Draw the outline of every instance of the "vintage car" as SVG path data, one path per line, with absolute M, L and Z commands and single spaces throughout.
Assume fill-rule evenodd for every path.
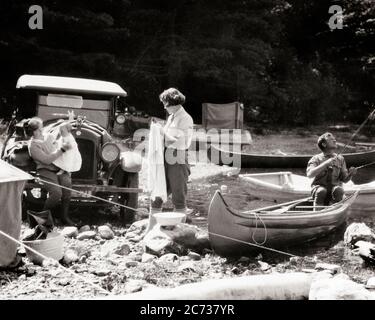
M 142 192 L 138 183 L 138 174 L 141 169 L 142 161 L 141 153 L 134 146 L 133 135 L 135 130 L 148 127 L 150 118 L 141 114 L 130 113 L 123 100 L 128 94 L 117 84 L 110 82 L 87 79 L 51 76 L 31 75 L 23 75 L 17 81 L 17 109 L 14 113 L 8 129 L 8 135 L 2 153 L 1 158 L 37 177 L 35 164 L 29 155 L 28 148 L 29 137 L 25 133 L 24 127 L 30 117 L 37 116 L 44 120 L 44 133 L 55 133 L 61 121 L 69 121 L 73 128 L 72 133 L 76 140 L 82 157 L 82 166 L 80 170 L 72 173 L 73 188 L 72 199 L 72 205 L 102 206 L 115 206 L 111 203 L 118 203 L 136 209 L 138 204 L 138 193 Z M 26 206 L 37 206 L 42 204 L 48 195 L 43 188 L 43 183 L 37 179 L 26 184 L 24 202 Z M 121 206 L 120 213 L 125 223 L 133 220 L 135 211 Z

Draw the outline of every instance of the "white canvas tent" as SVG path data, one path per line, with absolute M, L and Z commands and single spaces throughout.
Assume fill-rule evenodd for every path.
M 0 160 L 0 204 L 1 202 L 0 211 L 0 230 L 18 240 L 21 232 L 22 206 L 22 195 L 23 189 L 27 180 L 33 179 L 33 177 L 27 173 L 13 166 L 2 160 Z M 17 244 L 0 234 L 0 267 L 7 267 L 15 259 L 17 250 Z
M 208 129 L 214 128 L 219 129 L 243 129 L 243 104 L 239 102 L 235 102 L 231 103 L 224 104 L 202 103 L 202 124 L 203 128 Z

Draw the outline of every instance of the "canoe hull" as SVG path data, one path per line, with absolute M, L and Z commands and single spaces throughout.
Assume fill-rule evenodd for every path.
M 208 221 L 208 228 L 211 245 L 215 252 L 224 256 L 236 256 L 245 255 L 259 249 L 259 245 L 270 248 L 282 248 L 313 240 L 321 237 L 333 231 L 346 221 L 348 209 L 355 198 L 356 194 L 343 201 L 333 209 L 323 213 L 318 212 L 309 214 L 283 214 L 267 216 L 242 213 L 236 211 L 228 207 L 219 191 L 217 191 L 212 199 L 209 210 Z
M 222 149 L 212 143 L 208 152 L 209 159 L 214 162 L 220 165 L 237 166 L 240 164 L 240 168 L 306 168 L 309 161 L 313 155 L 268 155 L 233 152 Z M 343 154 L 348 167 L 363 165 L 375 161 L 375 150 L 366 151 L 367 152 L 349 153 Z
M 311 191 L 310 180 L 306 177 L 293 174 L 287 171 L 279 172 L 260 174 L 244 174 L 239 176 L 240 180 L 246 183 L 246 191 L 254 196 L 264 200 L 274 201 L 276 203 L 280 203 L 304 198 L 310 196 Z M 359 185 L 344 185 L 345 193 L 349 195 L 359 189 L 359 193 L 356 199 L 349 209 L 349 213 L 357 213 L 361 212 L 365 213 L 375 211 L 375 182 Z M 292 183 L 288 186 L 285 182 L 289 180 Z M 288 180 L 287 176 L 291 177 Z

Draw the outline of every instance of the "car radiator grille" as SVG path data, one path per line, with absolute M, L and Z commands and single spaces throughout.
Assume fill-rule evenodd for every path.
M 79 150 L 81 154 L 82 160 L 82 166 L 80 170 L 76 172 L 72 173 L 72 179 L 81 179 L 85 180 L 96 179 L 96 168 L 95 168 L 97 161 L 95 161 L 96 157 L 96 153 L 95 146 L 94 142 L 89 140 L 84 139 L 76 138 Z

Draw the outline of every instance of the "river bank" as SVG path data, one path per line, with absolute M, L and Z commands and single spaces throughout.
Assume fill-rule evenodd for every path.
M 296 257 L 291 257 L 265 252 L 257 253 L 252 256 L 233 259 L 218 256 L 208 248 L 199 253 L 189 250 L 185 255 L 166 254 L 159 257 L 146 252 L 141 243 L 132 241 L 125 236 L 129 226 L 122 226 L 117 212 L 77 212 L 73 213 L 87 225 L 73 236 L 65 237 L 64 250 L 69 253 L 62 264 L 67 270 L 51 265 L 37 266 L 23 256 L 24 265 L 12 271 L 0 271 L 0 299 L 88 299 L 104 297 L 108 295 L 120 296 L 153 288 L 174 288 L 180 285 L 215 279 L 227 279 L 255 275 L 303 272 L 307 273 L 316 272 L 318 263 L 328 263 L 337 265 L 352 280 L 363 285 L 375 274 L 375 267 L 366 263 L 342 243 L 344 229 L 321 240 L 323 244 L 317 247 L 312 244 L 306 244 L 301 248 L 289 248 Z M 200 226 L 203 231 L 207 230 L 205 217 L 212 192 L 218 188 L 227 187 L 226 195 L 231 205 L 239 209 L 263 206 L 264 202 L 249 195 L 238 182 L 232 168 L 222 167 L 207 163 L 194 163 L 191 168 L 192 173 L 189 188 L 188 206 L 194 209 L 193 223 Z M 291 150 L 295 152 L 316 140 L 316 134 L 292 132 L 265 136 L 255 135 L 253 147 L 268 151 L 264 146 L 276 146 L 280 149 L 291 145 L 290 141 L 298 136 L 300 140 Z M 145 188 L 147 180 L 147 166 L 144 166 L 140 176 L 140 186 Z M 141 207 L 147 208 L 149 203 L 148 195 L 142 195 L 140 203 Z M 104 226 L 111 230 L 109 237 L 102 235 L 99 229 Z M 349 222 L 363 222 L 363 217 L 350 217 Z M 351 134 L 346 132 L 341 136 L 342 142 Z M 27 231 L 28 226 L 25 222 L 22 227 L 23 232 Z M 59 225 L 58 230 L 63 233 L 64 228 Z M 106 291 L 97 290 L 98 285 Z M 166 207 L 172 205 L 166 202 Z M 370 225 L 373 230 L 375 224 Z

